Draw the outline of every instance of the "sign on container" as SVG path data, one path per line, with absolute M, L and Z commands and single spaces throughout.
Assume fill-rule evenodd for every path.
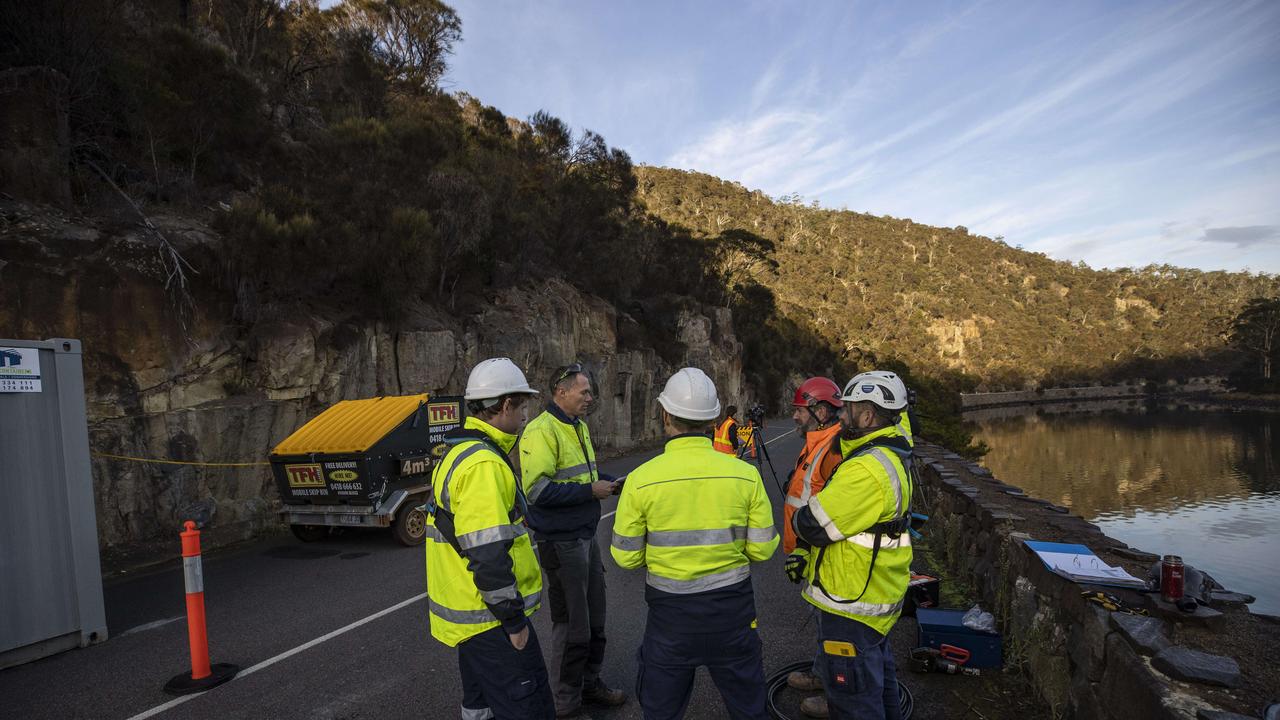
M 39 353 L 37 348 L 0 347 L 0 392 L 42 392 Z

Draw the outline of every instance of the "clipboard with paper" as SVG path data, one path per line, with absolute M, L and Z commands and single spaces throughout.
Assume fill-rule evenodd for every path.
M 1025 540 L 1025 545 L 1033 551 L 1050 571 L 1076 583 L 1117 587 L 1142 590 L 1147 588 L 1146 582 L 1134 576 L 1123 568 L 1106 564 L 1086 546 L 1078 544 L 1059 543 Z

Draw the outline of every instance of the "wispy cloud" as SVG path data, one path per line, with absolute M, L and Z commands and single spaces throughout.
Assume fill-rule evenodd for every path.
M 1280 238 L 1280 226 L 1274 225 L 1263 225 L 1259 226 L 1206 228 L 1202 239 L 1209 242 L 1234 244 L 1239 247 L 1246 247 L 1274 239 Z
M 1225 168 L 1235 165 L 1247 163 L 1280 153 L 1280 142 L 1275 142 L 1247 148 L 1222 157 L 1215 165 L 1220 168 Z
M 1059 257 L 1110 266 L 1177 260 L 1204 266 L 1280 270 L 1280 241 L 1237 231 L 1280 226 L 1280 89 L 1275 80 L 1280 54 L 1280 2 L 1216 2 L 1027 5 L 1007 0 L 954 5 L 806 4 L 747 3 L 731 13 L 663 0 L 587 13 L 560 0 L 549 0 L 527 48 L 520 43 L 527 12 L 460 0 L 465 24 L 471 11 L 502 25 L 479 55 L 487 64 L 467 76 L 523 96 L 551 97 L 541 105 L 575 125 L 597 129 L 640 161 L 708 172 L 778 195 L 796 192 L 830 206 L 897 215 L 928 223 L 965 227 Z M 564 19 L 574 40 L 550 43 L 544 38 Z M 496 102 L 482 87 L 473 89 L 483 100 Z

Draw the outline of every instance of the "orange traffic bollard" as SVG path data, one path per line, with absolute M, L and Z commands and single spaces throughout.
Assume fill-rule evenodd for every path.
M 232 679 L 241 668 L 235 665 L 220 663 L 210 665 L 206 627 L 200 542 L 200 533 L 194 521 L 187 521 L 181 534 L 184 577 L 185 581 L 188 633 L 190 649 L 191 671 L 174 676 L 163 689 L 170 694 L 186 694 L 203 691 Z

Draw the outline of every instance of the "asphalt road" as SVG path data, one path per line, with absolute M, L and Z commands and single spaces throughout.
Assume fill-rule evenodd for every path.
M 385 532 L 353 532 L 308 545 L 287 537 L 275 537 L 204 558 L 204 576 L 212 662 L 234 663 L 245 669 L 233 681 L 205 693 L 176 699 L 161 690 L 170 677 L 189 669 L 181 569 L 175 567 L 108 584 L 106 598 L 110 639 L 100 644 L 0 672 L 0 717 L 33 720 L 44 718 L 457 718 L 461 693 L 454 650 L 432 640 L 427 627 L 423 549 L 401 547 Z M 812 655 L 814 629 L 808 606 L 784 578 L 781 554 L 752 568 L 767 672 Z M 608 683 L 632 692 L 636 670 L 635 655 L 644 628 L 643 573 L 618 569 L 607 552 L 616 497 L 605 501 L 598 539 L 606 551 L 609 641 L 603 675 Z M 773 462 L 783 483 L 801 445 L 789 422 L 775 421 L 766 433 Z M 725 715 L 717 692 L 705 674 L 700 672 L 688 718 L 719 718 Z M 602 463 L 604 471 L 622 475 L 653 455 L 652 451 Z M 590 710 L 590 717 L 616 719 L 642 717 L 634 699 L 619 709 Z M 545 644 L 551 633 L 546 608 L 534 615 L 534 626 Z M 781 498 L 766 465 L 764 475 L 780 519 Z

